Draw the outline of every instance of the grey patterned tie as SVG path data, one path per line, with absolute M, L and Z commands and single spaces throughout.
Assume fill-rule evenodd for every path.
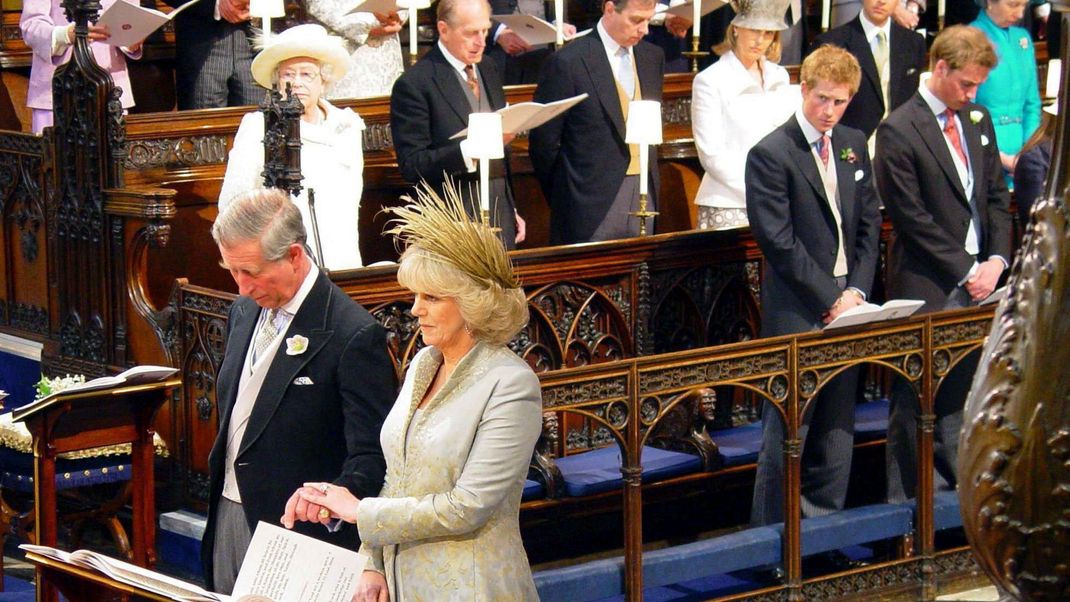
M 877 33 L 877 48 L 875 52 L 874 57 L 881 85 L 882 95 L 885 106 L 885 117 L 889 112 L 889 84 L 890 74 L 886 70 L 889 58 L 889 49 L 887 37 L 885 32 L 882 30 Z
M 268 318 L 263 322 L 257 334 L 254 344 L 254 354 L 251 363 L 255 363 L 278 335 L 279 330 L 276 324 L 276 320 L 280 310 L 277 308 L 269 310 Z
M 620 47 L 618 50 L 619 61 L 618 66 L 618 79 L 628 98 L 630 99 L 634 98 L 635 84 L 634 72 L 632 66 L 631 56 L 628 48 Z

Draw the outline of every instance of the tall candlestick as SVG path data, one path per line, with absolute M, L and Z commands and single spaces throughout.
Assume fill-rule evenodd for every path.
M 702 4 L 701 0 L 693 0 L 693 36 L 696 40 L 700 38 L 700 28 Z
M 252 17 L 258 17 L 262 19 L 264 41 L 265 45 L 270 41 L 271 31 L 271 18 L 280 18 L 285 16 L 285 9 L 282 0 L 250 0 L 249 7 L 249 15 Z
M 408 9 L 409 27 L 409 53 L 413 62 L 415 62 L 418 45 L 418 9 L 426 9 L 430 7 L 430 0 L 397 0 L 397 6 L 400 8 Z
M 642 142 L 639 146 L 640 172 L 640 195 L 648 195 L 648 168 L 649 158 L 648 145 Z
M 831 17 L 831 0 L 822 0 L 822 6 L 821 25 L 822 31 L 826 31 L 829 29 Z
M 556 44 L 559 46 L 563 45 L 564 41 L 564 31 L 563 29 L 565 21 L 564 6 L 564 0 L 554 0 L 556 34 Z
M 946 9 L 946 0 L 938 0 L 938 10 L 937 14 L 938 22 L 938 29 L 941 30 L 943 29 L 945 21 Z
M 480 207 L 483 212 L 489 212 L 490 206 L 489 177 L 489 158 L 482 156 L 479 160 L 480 182 Z

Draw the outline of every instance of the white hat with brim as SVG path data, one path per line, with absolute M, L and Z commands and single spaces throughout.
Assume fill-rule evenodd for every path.
M 347 72 L 349 65 L 349 56 L 340 37 L 328 34 L 325 28 L 317 24 L 302 24 L 290 28 L 272 37 L 252 61 L 251 71 L 254 79 L 258 84 L 266 88 L 271 88 L 273 75 L 279 63 L 296 57 L 309 57 L 318 61 L 323 65 L 331 65 L 332 80 L 338 80 Z
M 733 0 L 731 5 L 736 15 L 731 23 L 735 27 L 764 31 L 781 31 L 788 28 L 785 17 L 788 6 L 790 0 Z

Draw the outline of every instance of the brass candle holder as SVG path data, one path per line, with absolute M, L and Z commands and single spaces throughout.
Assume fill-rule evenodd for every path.
M 660 212 L 648 210 L 648 197 L 647 193 L 641 193 L 639 200 L 639 207 L 637 211 L 629 212 L 629 214 L 638 218 L 640 226 L 639 236 L 647 236 L 647 220 L 656 217 Z
M 710 55 L 710 53 L 706 51 L 700 51 L 699 48 L 700 43 L 699 38 L 692 36 L 691 50 L 680 53 L 691 61 L 691 69 L 692 73 L 698 73 L 698 63 L 700 59 Z

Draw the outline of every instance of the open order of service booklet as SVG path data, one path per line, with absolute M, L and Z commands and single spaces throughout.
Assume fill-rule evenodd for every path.
M 66 552 L 52 547 L 23 544 L 20 549 L 105 574 L 115 580 L 182 602 L 351 602 L 367 560 L 365 556 L 268 523 L 259 522 L 239 572 L 232 596 L 214 593 L 187 582 L 88 550 Z
M 588 97 L 587 92 L 576 96 L 547 103 L 541 103 L 530 101 L 507 106 L 497 111 L 502 117 L 502 129 L 504 134 L 515 134 L 535 128 L 560 115 Z M 456 139 L 467 136 L 468 131 L 467 127 L 449 138 Z
M 116 0 L 101 16 L 97 21 L 97 25 L 108 25 L 109 37 L 106 43 L 113 46 L 128 47 L 142 41 L 150 34 L 172 19 L 182 11 L 195 4 L 201 0 L 192 0 L 167 14 L 151 8 L 143 7 L 138 4 L 123 0 Z
M 878 305 L 870 303 L 864 303 L 843 312 L 835 319 L 824 327 L 824 330 L 829 330 L 872 322 L 903 318 L 911 315 L 925 304 L 923 300 L 895 299 L 889 301 L 882 305 Z

